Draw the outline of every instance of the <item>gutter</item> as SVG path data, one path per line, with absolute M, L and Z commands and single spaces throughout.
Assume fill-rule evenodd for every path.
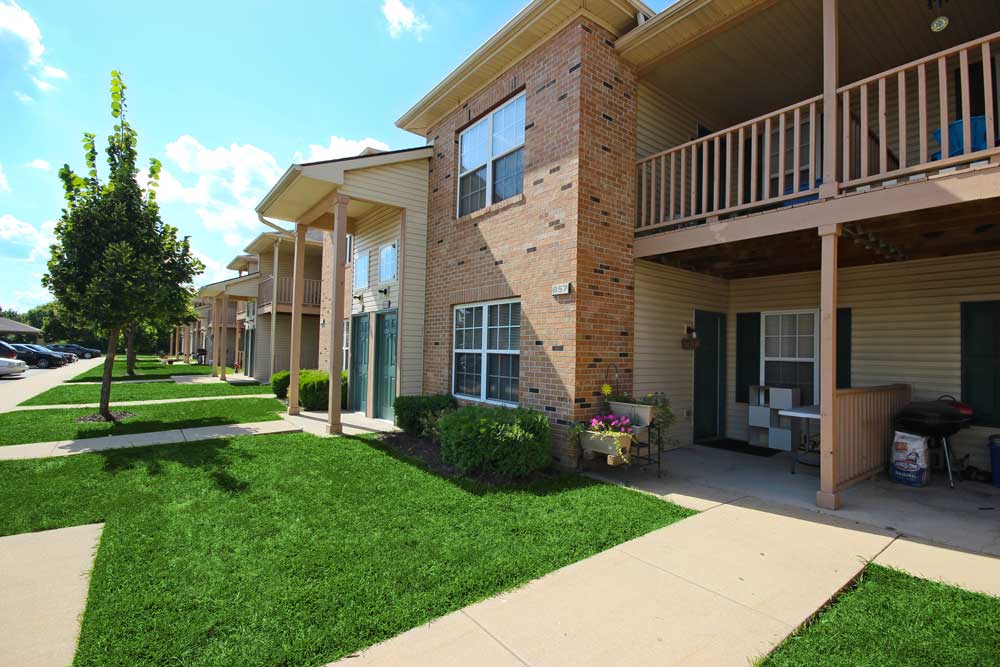
M 263 224 L 273 229 L 278 232 L 282 235 L 290 238 L 294 238 L 294 235 L 288 230 L 284 228 L 279 225 L 268 220 L 262 214 L 258 212 L 257 216 L 259 221 Z

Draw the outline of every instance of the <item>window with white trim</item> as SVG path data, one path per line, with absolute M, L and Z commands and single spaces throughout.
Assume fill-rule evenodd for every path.
M 358 290 L 369 288 L 369 261 L 368 252 L 366 251 L 358 254 L 355 258 L 353 269 L 353 289 Z
M 525 124 L 525 97 L 523 92 L 460 134 L 458 205 L 458 217 L 464 216 L 490 205 L 523 193 Z
M 801 392 L 801 405 L 814 405 L 818 400 L 818 365 L 817 312 L 810 310 L 766 313 L 762 313 L 762 327 L 761 382 L 765 385 L 775 387 L 800 388 Z
M 396 280 L 397 276 L 397 243 L 395 242 L 380 248 L 379 257 L 379 279 L 380 283 L 390 282 Z
M 350 343 L 350 319 L 346 317 L 343 321 L 342 354 L 342 370 L 347 370 L 348 366 Z
M 453 394 L 462 398 L 511 405 L 517 405 L 519 393 L 519 352 L 521 311 L 519 301 L 498 302 L 458 306 L 454 310 L 454 357 Z

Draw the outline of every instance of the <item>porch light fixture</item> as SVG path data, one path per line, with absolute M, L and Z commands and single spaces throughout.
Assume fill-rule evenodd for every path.
M 932 32 L 939 33 L 945 30 L 949 24 L 949 20 L 947 16 L 939 15 L 931 22 L 930 28 Z M 942 10 L 945 0 L 928 0 L 928 8 L 932 11 L 934 10 L 934 6 L 936 3 L 938 12 Z

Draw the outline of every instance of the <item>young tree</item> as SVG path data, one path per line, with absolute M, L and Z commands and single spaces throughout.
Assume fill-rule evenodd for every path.
M 67 164 L 59 171 L 67 202 L 55 230 L 56 243 L 51 248 L 51 256 L 43 283 L 54 294 L 59 305 L 74 320 L 106 335 L 108 339 L 100 399 L 100 413 L 108 422 L 113 420 L 109 407 L 112 375 L 120 334 L 144 320 L 162 318 L 164 305 L 183 294 L 190 294 L 189 285 L 203 267 L 191 254 L 188 238 L 178 239 L 177 230 L 161 221 L 155 195 L 161 164 L 156 158 L 150 160 L 148 185 L 145 190 L 138 184 L 137 135 L 126 120 L 125 84 L 116 70 L 111 75 L 112 116 L 117 120 L 106 150 L 109 171 L 105 182 L 98 179 L 95 134 L 85 133 L 83 140 L 87 176 L 78 175 Z

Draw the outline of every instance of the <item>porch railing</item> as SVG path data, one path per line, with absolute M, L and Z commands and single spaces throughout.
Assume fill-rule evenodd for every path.
M 322 288 L 322 280 L 304 279 L 303 306 L 320 307 Z M 277 280 L 277 300 L 279 305 L 291 305 L 294 285 L 293 276 L 279 276 Z M 269 276 L 258 283 L 258 307 L 271 304 L 274 281 L 273 276 Z
M 273 276 L 267 276 L 267 277 L 258 282 L 258 295 L 257 299 L 258 307 L 269 305 L 272 301 L 273 289 Z
M 836 122 L 838 187 L 840 192 L 892 184 L 903 178 L 922 177 L 948 168 L 972 164 L 1000 154 L 994 54 L 999 50 L 1000 36 L 1000 31 L 839 88 L 831 122 Z M 822 96 L 818 96 L 638 160 L 636 231 L 671 228 L 816 200 L 822 183 L 824 109 Z
M 835 490 L 839 491 L 884 469 L 887 464 L 894 431 L 893 422 L 895 416 L 911 399 L 911 386 L 904 384 L 837 390 L 835 417 L 837 425 L 836 458 L 837 456 Z

